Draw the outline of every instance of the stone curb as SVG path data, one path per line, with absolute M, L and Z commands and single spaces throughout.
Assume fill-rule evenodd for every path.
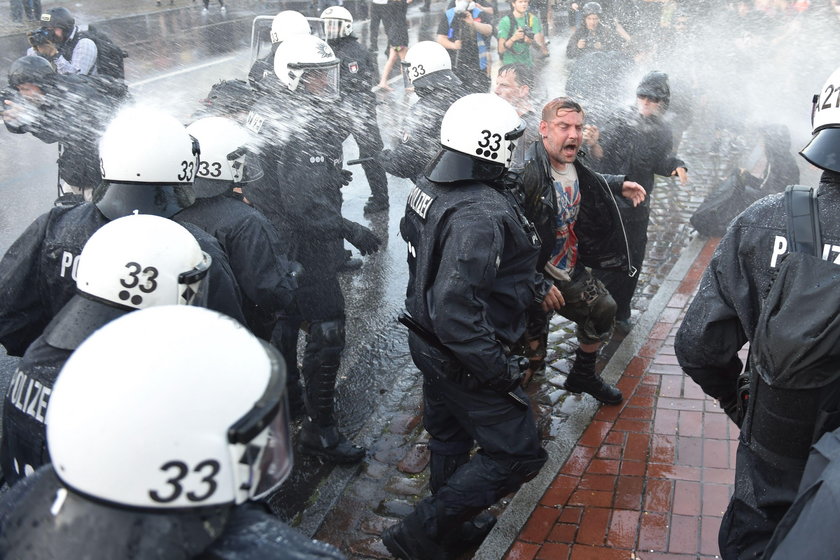
M 562 435 L 544 445 L 548 454 L 548 461 L 535 479 L 520 488 L 499 518 L 497 524 L 474 555 L 472 560 L 499 560 L 500 552 L 507 551 L 512 546 L 534 509 L 569 457 L 578 440 L 601 406 L 593 397 L 587 395 L 578 413 L 572 415 L 564 422 Z M 627 366 L 646 342 L 650 332 L 704 246 L 707 240 L 696 237 L 690 241 L 642 315 L 606 365 L 602 373 L 603 378 L 613 384 L 617 382 Z

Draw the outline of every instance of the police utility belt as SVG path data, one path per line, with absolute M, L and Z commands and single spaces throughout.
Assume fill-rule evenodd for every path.
M 462 366 L 450 349 L 445 346 L 434 333 L 427 329 L 408 314 L 403 313 L 398 316 L 398 321 L 405 326 L 429 346 L 437 350 L 445 356 L 451 365 L 446 368 L 445 373 L 449 381 L 470 389 L 475 389 L 483 385 Z M 522 408 L 529 408 L 529 404 L 510 390 L 506 395 Z M 510 349 L 505 346 L 505 354 L 510 355 Z

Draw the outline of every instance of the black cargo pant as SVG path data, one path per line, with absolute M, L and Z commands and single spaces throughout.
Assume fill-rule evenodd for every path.
M 535 476 L 548 458 L 541 445 L 532 409 L 519 406 L 511 397 L 482 386 L 469 389 L 448 379 L 456 365 L 412 334 L 409 341 L 413 360 L 424 376 L 424 426 L 431 436 L 429 446 L 431 452 L 430 473 L 433 496 L 420 502 L 415 512 L 422 520 L 425 527 L 432 528 L 433 537 L 440 542 L 462 522 L 470 519 Z M 471 459 L 469 453 L 476 442 L 480 448 Z M 527 397 L 520 387 L 515 393 L 527 402 Z

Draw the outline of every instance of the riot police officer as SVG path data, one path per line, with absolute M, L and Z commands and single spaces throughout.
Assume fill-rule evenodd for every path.
M 128 314 L 99 329 L 72 354 L 56 382 L 47 414 L 47 444 L 53 461 L 11 489 L 0 501 L 0 557 L 45 560 L 49 558 L 224 559 L 250 560 L 280 558 L 307 560 L 342 559 L 342 555 L 332 546 L 310 540 L 285 525 L 255 501 L 272 494 L 291 472 L 292 458 L 285 404 L 283 360 L 271 346 L 258 340 L 237 322 L 216 312 L 189 306 L 161 306 Z
M 359 147 L 359 157 L 363 160 L 361 164 L 370 185 L 371 195 L 364 208 L 365 214 L 388 210 L 389 204 L 387 178 L 383 167 L 373 158 L 384 148 L 377 120 L 376 105 L 376 97 L 372 90 L 377 70 L 376 63 L 369 51 L 361 45 L 353 34 L 353 19 L 351 14 L 346 8 L 339 6 L 330 6 L 321 15 L 326 39 L 340 61 L 339 82 L 340 86 L 342 119 L 348 123 L 348 134 L 352 134 Z
M 273 62 L 277 47 L 286 39 L 291 36 L 301 34 L 306 35 L 311 33 L 311 28 L 305 16 L 299 12 L 292 10 L 285 10 L 280 12 L 273 18 L 270 33 L 270 38 L 272 45 L 270 52 L 263 58 L 255 61 L 249 72 L 248 82 L 259 93 L 271 93 L 276 84 L 274 79 Z M 262 82 L 268 77 L 267 83 Z
M 99 145 L 102 181 L 94 190 L 92 203 L 84 203 L 69 207 L 57 207 L 36 219 L 11 246 L 0 263 L 0 341 L 10 355 L 20 356 L 75 292 L 74 276 L 82 248 L 93 233 L 109 221 L 132 214 L 152 214 L 173 219 L 185 226 L 214 261 L 208 272 L 208 307 L 226 314 L 244 323 L 240 292 L 224 253 L 216 240 L 197 227 L 177 218 L 177 213 L 194 202 L 193 181 L 197 165 L 198 145 L 175 118 L 160 111 L 138 108 L 125 108 L 106 128 Z
M 45 329 L 44 334 L 30 345 L 14 372 L 3 406 L 3 434 L 0 449 L 0 461 L 7 481 L 11 485 L 47 462 L 45 416 L 56 377 L 69 356 L 90 334 L 110 321 L 134 310 L 160 305 L 203 304 L 207 289 L 202 283 L 211 262 L 210 256 L 203 252 L 194 237 L 183 227 L 171 220 L 151 215 L 139 215 L 120 218 L 104 225 L 91 236 L 82 251 L 76 276 L 77 292 Z
M 424 376 L 424 425 L 429 434 L 431 496 L 419 502 L 411 514 L 383 534 L 383 543 L 394 556 L 406 560 L 448 558 L 453 547 L 462 539 L 459 529 L 482 511 L 535 476 L 546 460 L 528 398 L 522 389 L 520 360 L 508 350 L 524 331 L 525 310 L 537 296 L 535 267 L 540 240 L 502 178 L 510 164 L 516 138 L 524 132 L 524 124 L 509 103 L 491 94 L 471 94 L 455 102 L 446 113 L 441 124 L 440 150 L 409 195 L 400 233 L 408 244 L 409 279 L 405 306 L 411 314 L 409 344 L 413 360 Z M 482 450 L 470 459 L 470 451 L 476 441 Z
M 731 501 L 722 521 L 719 536 L 721 555 L 724 559 L 760 558 L 777 524 L 796 497 L 812 438 L 819 438 L 818 415 L 822 405 L 837 407 L 837 402 L 823 401 L 837 394 L 837 384 L 814 391 L 798 388 L 785 390 L 769 385 L 767 380 L 782 373 L 789 377 L 794 388 L 796 375 L 805 375 L 813 389 L 822 362 L 836 380 L 837 351 L 825 356 L 826 348 L 812 347 L 836 321 L 838 309 L 832 307 L 830 298 L 814 298 L 818 291 L 814 284 L 802 286 L 802 291 L 784 294 L 799 317 L 784 326 L 789 342 L 769 348 L 754 344 L 768 295 L 781 280 L 783 263 L 794 256 L 788 242 L 789 217 L 784 194 L 773 194 L 745 209 L 729 226 L 701 280 L 701 286 L 684 319 L 675 339 L 675 353 L 683 370 L 742 427 L 737 453 L 735 484 Z M 818 249 L 831 280 L 825 283 L 832 287 L 837 274 L 833 269 L 840 239 L 840 114 L 836 98 L 840 87 L 840 67 L 833 72 L 815 99 L 812 140 L 799 153 L 810 163 L 823 170 L 816 199 L 823 245 Z M 749 406 L 744 407 L 739 395 L 739 377 L 744 367 L 737 353 L 746 342 L 751 342 Z M 781 371 L 768 370 L 765 356 L 770 356 Z M 795 303 L 796 297 L 806 304 L 810 298 L 812 306 Z
M 347 239 L 364 254 L 376 251 L 380 243 L 368 228 L 344 219 L 341 214 L 342 197 L 341 190 L 345 180 L 341 167 L 341 140 L 328 125 L 335 122 L 331 108 L 338 97 L 338 59 L 327 43 L 312 35 L 295 35 L 282 42 L 275 53 L 275 74 L 282 88 L 260 100 L 248 116 L 248 127 L 264 140 L 260 150 L 264 178 L 245 187 L 245 196 L 276 225 L 282 237 L 291 247 L 288 257 L 302 264 L 304 271 L 299 280 L 297 312 L 286 316 L 281 321 L 278 345 L 291 369 L 296 365 L 298 331 L 304 321 L 307 325 L 306 347 L 301 373 L 305 381 L 307 414 L 300 437 L 302 451 L 339 462 L 357 462 L 364 457 L 365 449 L 352 444 L 339 432 L 334 412 L 335 383 L 345 342 L 344 298 L 338 281 L 337 270 L 344 259 L 343 239 Z
M 300 266 L 286 259 L 283 243 L 273 224 L 261 213 L 240 200 L 241 195 L 234 192 L 263 176 L 250 144 L 250 135 L 244 127 L 224 117 L 206 117 L 187 126 L 187 132 L 198 140 L 201 150 L 194 186 L 196 201 L 179 213 L 179 219 L 195 224 L 216 238 L 226 253 L 245 302 L 243 307 L 249 327 L 254 334 L 265 340 L 270 340 L 274 326 L 280 314 L 292 307 Z
M 461 82 L 451 70 L 451 58 L 443 46 L 433 41 L 422 41 L 409 48 L 402 66 L 406 86 L 412 85 L 419 99 L 411 108 L 406 118 L 401 140 L 393 149 L 383 150 L 377 159 L 388 173 L 416 181 L 422 173 L 425 167 L 438 151 L 441 122 L 444 114 L 453 102 L 465 93 Z

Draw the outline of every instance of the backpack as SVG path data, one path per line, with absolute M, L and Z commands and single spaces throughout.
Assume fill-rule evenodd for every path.
M 840 292 L 840 265 L 823 258 L 823 247 L 817 211 L 818 205 L 816 195 L 811 188 L 794 185 L 785 190 L 788 220 L 787 236 L 789 253 L 784 256 L 760 312 L 750 348 L 750 400 L 742 432 L 755 452 L 770 459 L 781 468 L 797 468 L 804 463 L 811 445 L 824 433 L 840 426 Z
M 729 223 L 749 206 L 761 197 L 761 193 L 745 185 L 737 168 L 730 173 L 730 174 L 698 207 L 690 219 L 690 223 L 699 234 L 706 237 L 722 237 L 726 231 Z
M 78 31 L 76 35 L 76 40 L 65 56 L 72 56 L 72 51 L 76 43 L 83 38 L 87 38 L 91 40 L 96 44 L 97 50 L 97 70 L 100 75 L 112 78 L 125 79 L 124 62 L 124 58 L 129 57 L 128 53 L 118 46 L 103 32 L 99 30 L 90 24 L 86 31 Z

